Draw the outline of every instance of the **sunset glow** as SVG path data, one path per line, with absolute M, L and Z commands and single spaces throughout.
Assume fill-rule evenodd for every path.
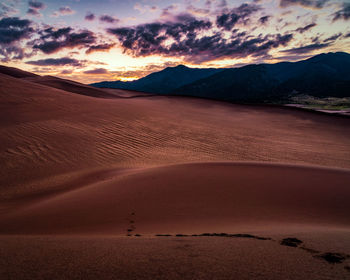
M 33 1 L 5 0 L 0 5 L 0 59 L 4 65 L 17 67 L 43 75 L 54 75 L 87 83 L 105 80 L 121 80 L 126 81 L 136 79 L 169 66 L 181 64 L 191 67 L 233 67 L 253 63 L 288 61 L 300 60 L 322 52 L 339 51 L 350 51 L 350 3 L 345 0 L 259 0 L 251 1 L 199 0 L 167 1 L 147 0 L 119 1 L 121 0 L 83 1 L 64 0 L 60 1 L 47 0 L 41 1 Z

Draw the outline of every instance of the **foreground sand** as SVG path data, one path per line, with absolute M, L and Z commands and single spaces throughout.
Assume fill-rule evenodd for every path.
M 100 91 L 68 81 L 37 77 L 16 72 L 17 78 L 0 74 L 0 236 L 0 279 L 347 279 L 350 275 L 350 204 L 350 119 L 317 114 L 286 108 L 236 105 L 188 98 L 142 96 L 138 93 L 108 90 L 98 98 Z M 280 245 L 280 240 L 293 236 L 303 242 L 293 247 Z M 339 263 L 332 263 L 321 257 L 325 252 L 339 258 Z M 208 236 L 196 236 L 204 233 L 212 233 Z M 216 237 L 215 232 L 227 234 Z

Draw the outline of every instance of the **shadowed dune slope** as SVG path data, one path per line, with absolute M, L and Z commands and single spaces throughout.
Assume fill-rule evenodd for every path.
M 350 224 L 349 211 L 350 190 L 348 184 L 350 180 L 350 171 L 310 167 L 252 163 L 208 163 L 200 164 L 173 165 L 148 169 L 135 170 L 119 174 L 111 174 L 102 181 L 88 185 L 32 203 L 27 201 L 27 205 L 0 220 L 0 233 L 63 234 L 125 234 L 128 230 L 139 233 L 180 233 L 217 232 L 237 232 L 265 228 L 275 225 L 291 224 L 344 227 L 348 228 Z

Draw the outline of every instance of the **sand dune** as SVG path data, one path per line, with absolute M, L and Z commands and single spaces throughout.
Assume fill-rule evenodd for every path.
M 59 233 L 66 234 L 92 234 L 125 235 L 132 225 L 132 232 L 144 234 L 167 233 L 237 232 L 265 228 L 269 226 L 295 224 L 306 225 L 348 227 L 350 223 L 349 215 L 350 211 L 350 192 L 348 184 L 350 180 L 350 172 L 345 170 L 283 165 L 248 163 L 208 163 L 199 164 L 176 165 L 146 169 L 110 173 L 102 181 L 75 188 L 61 194 L 50 196 L 37 202 L 26 201 L 27 206 L 21 206 L 0 223 L 0 232 L 20 234 L 26 233 L 35 234 Z
M 200 275 L 218 275 L 217 279 L 226 279 L 233 275 L 241 279 L 281 279 L 287 276 L 291 279 L 315 278 L 315 271 L 319 271 L 324 279 L 345 279 L 348 275 L 350 248 L 349 232 L 350 168 L 350 119 L 306 112 L 291 108 L 240 105 L 189 98 L 151 96 L 129 91 L 95 89 L 81 84 L 52 77 L 33 76 L 15 69 L 0 68 L 0 249 L 0 276 L 13 275 L 12 279 L 39 278 L 84 278 L 125 279 L 154 279 L 157 271 L 167 279 L 166 272 L 170 273 L 168 279 L 202 279 Z M 345 259 L 332 267 L 317 256 L 327 252 L 340 253 Z M 279 241 L 286 237 L 297 237 L 304 242 L 295 249 L 280 245 Z M 221 232 L 231 234 L 251 234 L 253 238 L 225 236 L 173 236 L 199 234 Z M 99 254 L 107 256 L 104 264 L 100 262 L 93 264 L 92 252 L 85 242 L 92 242 Z M 147 262 L 142 267 L 142 254 L 153 254 L 173 254 L 161 260 Z M 68 259 L 72 265 L 71 277 L 62 270 Z M 207 271 L 206 267 L 221 267 L 222 271 L 215 274 Z M 176 249 L 174 244 L 190 244 L 185 251 Z M 55 264 L 36 267 L 50 257 Z M 245 261 L 239 262 L 234 250 L 239 251 L 239 256 L 249 255 Z M 282 257 L 284 271 L 274 269 Z M 141 266 L 138 275 L 131 275 L 127 272 Z M 84 252 L 82 261 L 76 260 L 76 251 Z M 183 251 L 188 255 L 198 255 L 196 261 L 183 256 Z M 246 274 L 253 266 L 262 273 Z M 253 236 L 264 236 L 272 239 L 262 241 Z M 264 252 L 269 256 L 257 266 Z M 87 272 L 86 267 L 95 267 L 96 273 Z M 170 234 L 170 237 L 154 236 L 158 234 Z M 28 265 L 28 258 L 34 261 Z M 288 268 L 287 262 L 294 264 Z

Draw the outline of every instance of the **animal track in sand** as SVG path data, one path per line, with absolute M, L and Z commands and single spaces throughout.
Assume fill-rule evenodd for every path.
M 350 256 L 342 253 L 329 252 L 321 253 L 320 251 L 300 245 L 304 243 L 303 241 L 297 238 L 293 237 L 288 237 L 279 241 L 279 245 L 286 246 L 301 249 L 311 254 L 315 258 L 319 258 L 324 260 L 332 264 L 339 264 L 343 262 L 350 257 Z M 168 234 L 155 234 L 155 236 L 160 237 L 216 237 L 239 238 L 248 238 L 260 240 L 269 240 L 274 242 L 277 241 L 269 237 L 265 237 L 257 236 L 249 234 L 242 233 L 238 234 L 218 233 L 204 233 L 200 234 L 194 234 L 190 235 L 184 234 L 178 234 L 174 235 Z M 350 266 L 343 267 L 350 272 Z
M 127 236 L 132 236 L 132 231 L 133 233 L 136 229 L 135 222 L 135 212 L 131 212 L 130 215 L 130 217 L 128 219 L 129 225 L 127 229 Z M 135 234 L 135 236 L 140 236 L 139 234 Z

